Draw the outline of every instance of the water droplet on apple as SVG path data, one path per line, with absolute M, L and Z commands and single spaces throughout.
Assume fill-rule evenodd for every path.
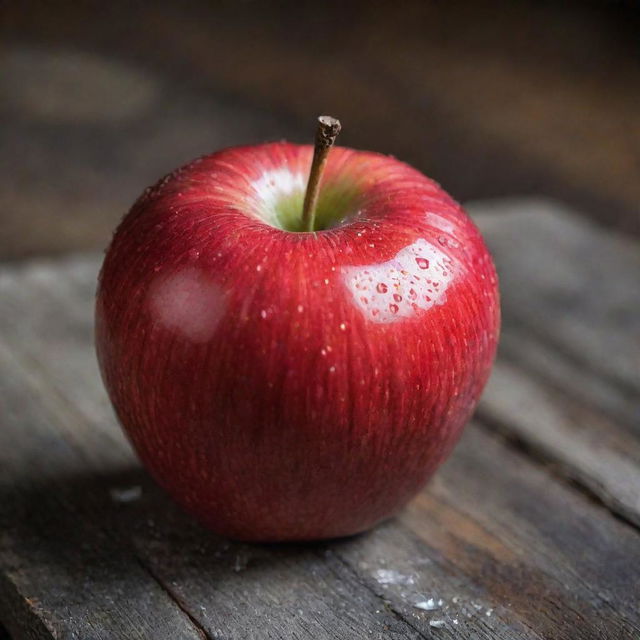
M 399 309 L 398 305 L 391 303 L 389 306 L 389 311 L 390 309 L 391 313 L 395 314 L 397 313 Z
M 260 313 L 261 318 L 265 319 L 267 316 L 267 311 L 263 309 Z
M 417 294 L 415 290 L 413 288 L 409 290 L 409 297 L 411 300 L 415 300 L 417 298 Z
M 448 243 L 446 236 L 441 235 L 438 237 L 438 241 L 442 246 L 446 246 Z
M 200 255 L 200 251 L 194 248 L 193 248 L 188 251 L 188 254 L 189 260 L 194 261 L 198 259 Z
M 396 293 L 394 295 L 393 293 L 393 298 L 396 302 L 400 302 L 402 301 L 402 297 L 400 294 Z
M 365 305 L 368 304 L 368 298 L 363 296 L 360 299 Z
M 415 260 L 417 264 L 420 269 L 428 269 L 429 267 L 429 261 L 425 258 L 421 257 L 417 257 Z
M 376 286 L 376 290 L 380 293 L 386 293 L 388 290 L 388 288 L 386 284 L 381 282 Z
M 340 330 L 345 331 L 346 331 L 346 324 L 344 322 L 339 325 Z

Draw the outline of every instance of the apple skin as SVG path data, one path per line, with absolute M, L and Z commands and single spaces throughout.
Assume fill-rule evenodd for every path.
M 144 193 L 118 227 L 108 250 L 99 280 L 96 309 L 96 347 L 102 375 L 116 413 L 144 465 L 177 502 L 218 534 L 248 541 L 312 540 L 356 534 L 393 515 L 418 491 L 449 454 L 476 405 L 491 369 L 499 332 L 498 288 L 493 262 L 478 231 L 463 209 L 432 180 L 392 157 L 338 147 L 332 150 L 322 184 L 319 218 L 332 227 L 315 233 L 298 233 L 273 226 L 278 210 L 294 216 L 302 201 L 313 150 L 310 146 L 277 143 L 227 149 L 200 159 L 170 175 Z

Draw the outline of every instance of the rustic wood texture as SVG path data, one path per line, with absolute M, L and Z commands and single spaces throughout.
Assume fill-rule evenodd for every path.
M 501 275 L 505 319 L 501 355 L 479 413 L 484 420 L 552 462 L 622 516 L 640 526 L 640 277 L 640 253 L 638 243 L 618 234 L 605 233 L 583 219 L 548 202 L 532 200 L 519 213 L 517 227 L 503 223 L 500 209 L 510 208 L 508 203 L 476 208 L 483 229 L 489 241 Z
M 313 545 L 255 546 L 216 538 L 179 511 L 141 469 L 117 425 L 100 382 L 92 346 L 92 305 L 99 257 L 91 254 L 0 267 L 0 402 L 0 620 L 17 640 L 24 638 L 167 639 L 323 638 L 634 639 L 640 636 L 640 567 L 638 433 L 632 417 L 637 409 L 637 301 L 638 245 L 595 227 L 551 203 L 532 200 L 474 206 L 497 260 L 503 288 L 504 346 L 475 423 L 470 426 L 451 459 L 400 517 L 361 537 Z M 575 336 L 565 315 L 571 316 L 579 330 Z M 619 367 L 600 361 L 609 353 Z

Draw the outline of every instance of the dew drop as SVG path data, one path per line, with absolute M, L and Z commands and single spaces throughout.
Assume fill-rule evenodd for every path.
M 193 248 L 189 250 L 188 255 L 189 259 L 193 261 L 197 260 L 198 259 L 200 255 L 200 251 L 194 248 Z
M 376 286 L 376 290 L 380 293 L 386 293 L 388 290 L 388 288 L 386 284 L 381 282 Z
M 360 298 L 361 302 L 366 305 L 367 303 L 368 305 L 368 298 L 363 296 L 363 297 Z
M 402 301 L 402 297 L 400 294 L 396 293 L 393 294 L 393 298 L 396 302 L 400 302 Z
M 395 314 L 397 313 L 399 309 L 398 305 L 391 303 L 389 306 L 389 311 L 390 309 L 391 313 Z
M 421 257 L 417 257 L 415 260 L 419 268 L 424 270 L 429 268 L 429 261 L 425 258 Z
M 415 290 L 413 288 L 409 290 L 409 297 L 411 300 L 415 300 L 417 298 L 417 294 Z
M 441 235 L 438 237 L 438 241 L 442 246 L 446 246 L 448 243 L 446 236 Z

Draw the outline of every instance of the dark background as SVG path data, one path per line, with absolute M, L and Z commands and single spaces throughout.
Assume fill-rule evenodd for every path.
M 342 119 L 341 144 L 390 153 L 423 169 L 460 200 L 533 194 L 563 200 L 600 223 L 632 233 L 640 233 L 640 12 L 636 4 L 609 2 L 332 2 L 161 2 L 117 2 L 101 3 L 9 2 L 1 4 L 0 132 L 0 260 L 105 246 L 116 223 L 145 185 L 193 157 L 229 145 L 284 138 L 302 142 L 311 141 L 315 116 L 324 111 Z

